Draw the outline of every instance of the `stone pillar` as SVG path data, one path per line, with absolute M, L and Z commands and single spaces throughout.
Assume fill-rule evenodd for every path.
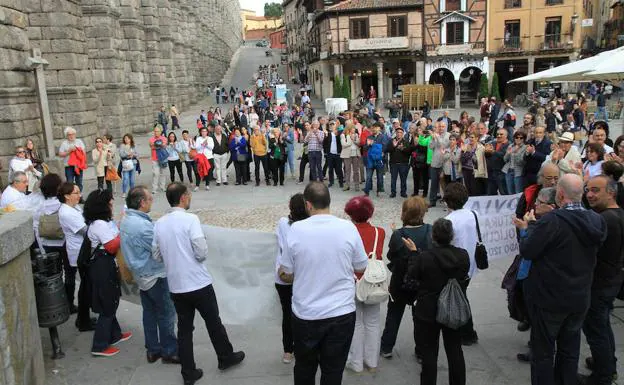
M 377 75 L 378 79 L 377 90 L 377 105 L 381 105 L 383 104 L 384 96 L 384 92 L 383 88 L 384 82 L 384 69 L 383 62 L 378 62 L 376 63 L 377 67 Z
M 489 58 L 488 63 L 488 93 L 491 93 L 492 86 L 494 73 L 495 73 L 495 59 L 491 58 Z
M 528 75 L 530 75 L 534 73 L 535 61 L 535 57 L 531 55 L 528 59 Z M 527 94 L 530 95 L 533 91 L 534 86 L 534 82 L 532 81 L 528 81 L 527 84 Z
M 15 385 L 43 385 L 45 381 L 45 372 L 42 349 L 41 334 L 38 323 L 30 256 L 30 246 L 34 240 L 32 222 L 32 216 L 26 210 L 0 215 L 0 347 L 0 384 Z
M 338 63 L 333 65 L 334 69 L 334 79 L 336 75 L 342 77 L 343 75 L 343 68 L 342 64 Z
M 455 83 L 455 109 L 457 109 L 457 110 L 461 108 L 460 103 L 460 99 L 461 95 L 460 90 L 460 84 L 459 80 L 456 80 Z
M 415 62 L 415 83 L 419 85 L 420 85 L 424 84 L 425 74 L 425 68 L 424 61 L 420 60 Z

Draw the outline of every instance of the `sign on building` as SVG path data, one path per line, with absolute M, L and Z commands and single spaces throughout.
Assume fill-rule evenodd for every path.
M 386 38 L 380 38 L 358 39 L 351 39 L 348 46 L 350 51 L 373 50 L 398 49 L 404 49 L 409 47 L 409 41 L 408 37 L 390 37 Z

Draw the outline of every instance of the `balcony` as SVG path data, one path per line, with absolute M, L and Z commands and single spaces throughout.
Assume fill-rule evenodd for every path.
M 522 51 L 522 38 L 518 36 L 514 36 L 510 37 L 506 40 L 502 40 L 502 44 L 499 52 L 504 53 L 513 52 L 517 52 Z
M 521 0 L 505 0 L 505 1 L 504 5 L 506 9 L 511 8 L 520 8 L 522 7 L 521 2 Z
M 548 35 L 544 35 L 544 40 L 540 46 L 540 50 L 556 50 L 567 49 L 572 47 L 572 43 L 568 41 L 568 36 L 560 34 L 552 34 Z
M 461 55 L 480 54 L 484 53 L 485 46 L 485 42 L 472 42 L 474 43 L 454 44 L 431 44 L 425 45 L 425 50 L 429 56 L 446 55 Z

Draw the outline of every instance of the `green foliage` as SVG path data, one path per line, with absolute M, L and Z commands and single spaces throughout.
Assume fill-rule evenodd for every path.
M 499 84 L 498 76 L 496 72 L 495 72 L 493 76 L 492 87 L 491 91 L 491 95 L 495 97 L 499 101 L 501 100 Z
M 341 76 L 337 75 L 334 77 L 333 84 L 333 98 L 337 98 L 341 97 L 342 91 L 342 81 Z
M 349 103 L 351 100 L 351 83 L 348 75 L 344 75 L 342 82 L 342 95 L 341 97 L 345 98 Z
M 281 4 L 279 3 L 265 3 L 264 8 L 264 16 L 267 18 L 280 18 L 283 14 L 283 9 Z
M 488 79 L 486 74 L 481 74 L 480 83 L 479 94 L 479 98 L 487 97 L 489 96 L 488 87 Z

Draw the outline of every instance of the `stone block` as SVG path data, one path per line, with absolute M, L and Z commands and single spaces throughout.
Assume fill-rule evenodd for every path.
M 52 54 L 46 55 L 46 57 L 50 64 L 47 70 L 61 70 L 72 69 L 81 70 L 87 68 L 88 58 L 86 54 L 66 53 L 62 54 L 50 53 Z
M 81 15 L 82 13 L 81 9 L 77 2 L 65 0 L 46 0 L 41 2 L 41 6 L 42 12 L 65 12 L 74 15 Z
M 51 47 L 51 52 L 60 53 L 85 53 L 85 41 L 79 41 L 67 39 L 56 39 L 50 41 Z
M 57 73 L 60 85 L 66 85 L 85 86 L 92 83 L 92 76 L 90 71 L 63 70 L 59 70 Z
M 25 62 L 28 57 L 28 53 L 24 51 L 12 49 L 0 48 L 0 70 L 17 70 L 26 71 L 28 70 L 25 64 Z
M 45 38 L 50 39 L 70 39 L 80 41 L 85 41 L 85 36 L 83 30 L 75 27 L 63 27 L 50 26 L 46 27 L 42 27 L 42 34 Z
M 38 40 L 42 39 L 42 36 L 41 27 L 33 27 L 29 26 L 26 30 L 27 33 L 27 37 L 31 40 Z

